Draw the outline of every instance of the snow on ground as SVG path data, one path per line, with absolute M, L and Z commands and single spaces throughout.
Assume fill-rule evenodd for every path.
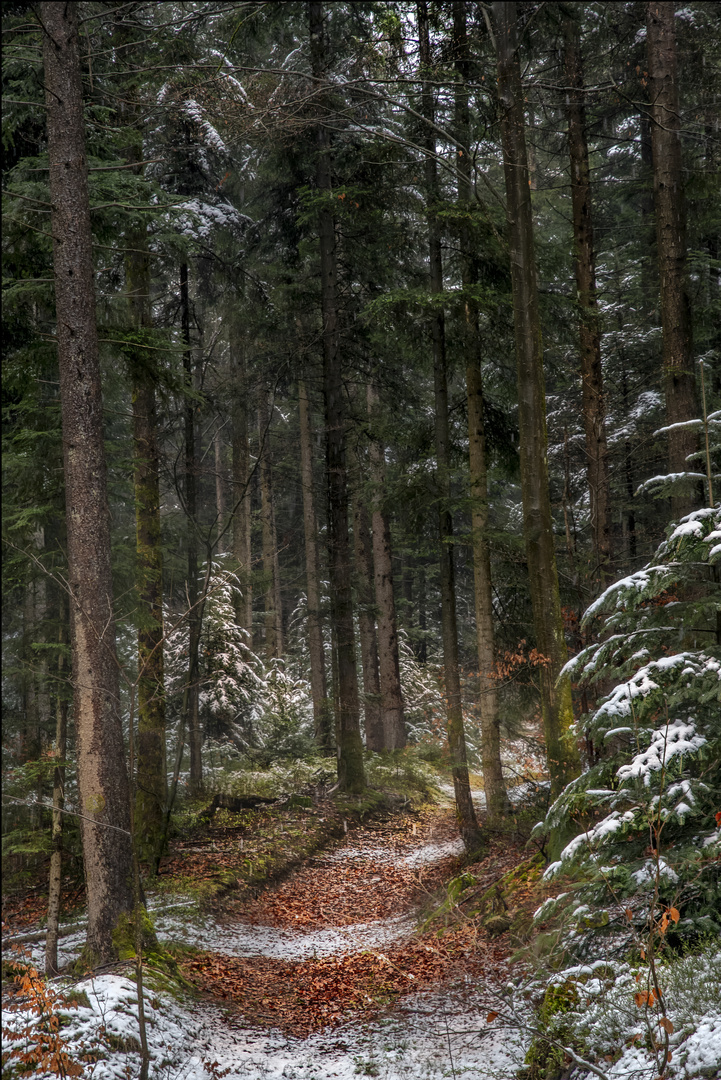
M 151 1080 L 210 1080 L 227 1069 L 227 1080 L 351 1080 L 362 1074 L 388 1080 L 433 1080 L 452 1075 L 458 1080 L 510 1080 L 523 1059 L 524 1043 L 517 1033 L 485 1022 L 489 1007 L 470 986 L 414 995 L 374 1021 L 357 1022 L 303 1039 L 285 1036 L 277 1030 L 263 1031 L 244 1028 L 241 1022 L 216 1006 L 205 1004 L 181 1005 L 166 996 L 155 995 L 151 984 L 145 997 Z M 107 974 L 77 983 L 74 990 L 86 994 L 88 1003 L 64 1012 L 63 1035 L 71 1058 L 76 1061 L 89 1052 L 101 1050 L 100 1059 L 86 1069 L 94 1080 L 122 1080 L 140 1074 L 136 988 L 129 978 Z M 19 1015 L 5 1012 L 4 1024 L 17 1027 Z M 45 1080 L 46 1074 L 37 1072 L 34 1080 Z
M 306 932 L 241 922 L 219 927 L 212 919 L 196 923 L 185 923 L 176 919 L 156 918 L 156 928 L 159 940 L 171 940 L 232 956 L 245 957 L 262 956 L 285 961 L 299 961 L 333 955 L 345 955 L 387 945 L 411 936 L 417 921 L 411 916 L 399 916 L 387 919 Z

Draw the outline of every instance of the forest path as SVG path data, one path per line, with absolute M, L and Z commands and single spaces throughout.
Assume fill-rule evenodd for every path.
M 444 882 L 460 871 L 463 849 L 451 807 L 443 806 L 356 827 L 332 849 L 316 854 L 282 883 L 257 895 L 228 895 L 217 908 L 214 934 L 206 923 L 204 952 L 180 960 L 183 972 L 202 992 L 206 1001 L 196 1007 L 199 1035 L 210 1057 L 239 1077 L 340 1077 L 360 1075 L 404 1077 L 452 1075 L 475 1077 L 502 1077 L 514 1042 L 485 1023 L 496 999 L 479 987 L 503 982 L 510 948 L 505 938 L 493 940 L 471 923 L 448 926 L 440 938 L 437 925 L 425 933 L 417 931 L 418 916 Z M 480 880 L 493 880 L 525 858 L 508 840 L 493 842 L 489 854 L 472 868 Z M 211 1003 L 220 1001 L 228 1012 L 221 1018 Z

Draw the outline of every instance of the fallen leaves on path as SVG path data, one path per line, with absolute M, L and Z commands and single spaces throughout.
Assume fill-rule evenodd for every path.
M 372 1013 L 400 997 L 463 974 L 497 979 L 504 974 L 507 951 L 502 945 L 485 943 L 478 939 L 471 926 L 452 928 L 441 938 L 426 935 L 395 946 L 342 957 L 330 957 L 302 962 L 290 962 L 258 958 L 235 958 L 208 952 L 180 962 L 184 975 L 201 990 L 223 1001 L 239 1012 L 245 1023 L 262 1027 L 275 1027 L 301 1037 L 323 1028 L 337 1026 L 358 1013 Z

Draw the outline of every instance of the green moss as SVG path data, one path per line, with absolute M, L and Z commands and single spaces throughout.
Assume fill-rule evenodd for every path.
M 568 1044 L 572 1039 L 568 1025 L 563 1022 L 564 1015 L 577 1007 L 579 999 L 576 983 L 570 979 L 560 984 L 552 984 L 547 987 L 538 1011 L 536 1026 L 555 1040 Z M 535 1035 L 525 1058 L 524 1080 L 560 1080 L 565 1071 L 563 1050 L 551 1044 L 540 1035 Z

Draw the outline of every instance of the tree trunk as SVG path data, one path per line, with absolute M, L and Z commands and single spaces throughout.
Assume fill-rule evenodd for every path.
M 163 594 L 157 422 L 154 376 L 148 366 L 147 351 L 139 349 L 131 362 L 133 428 L 134 490 L 136 521 L 138 660 L 138 727 L 135 823 L 137 847 L 141 858 L 150 859 L 158 847 L 167 795 L 163 650 Z M 149 258 L 146 251 L 145 230 L 133 234 L 130 245 L 134 250 L 126 254 L 126 274 L 131 324 L 140 334 L 151 327 Z
M 215 489 L 218 541 L 217 548 L 218 554 L 222 554 L 226 549 L 225 528 L 226 521 L 224 477 L 223 452 L 221 428 L 215 430 L 214 439 Z
M 693 355 L 691 304 L 688 285 L 687 266 L 685 198 L 683 182 L 675 32 L 675 3 L 651 0 L 647 4 L 647 37 L 652 129 L 654 191 L 663 337 L 663 376 L 668 424 L 678 424 L 698 417 L 698 412 Z M 698 450 L 698 436 L 696 430 L 682 429 L 668 432 L 668 467 L 671 474 L 689 471 L 687 456 Z M 702 491 L 697 487 L 696 492 L 672 497 L 672 512 L 675 520 L 701 505 Z
M 198 599 L 197 481 L 198 468 L 195 423 L 196 402 L 193 397 L 194 386 L 190 331 L 190 307 L 187 263 L 182 263 L 180 270 L 181 323 L 184 345 L 184 371 L 186 398 L 184 417 L 185 429 L 185 497 L 187 524 L 187 595 L 190 611 L 188 620 L 189 628 L 189 647 L 187 709 L 187 724 L 190 764 L 190 789 L 194 794 L 201 791 L 203 785 L 199 707 L 199 656 L 201 625 L 201 611 Z
M 102 418 L 102 402 L 93 279 L 93 265 L 80 66 L 77 4 L 41 3 L 46 98 L 54 272 L 67 517 L 68 569 L 78 783 L 88 911 L 88 929 L 85 959 L 92 963 L 112 960 L 118 953 L 111 937 L 121 914 L 133 909 L 128 779 L 119 706 L 119 670 L 116 655 L 110 553 L 110 528 Z
M 363 697 L 366 745 L 369 750 L 379 752 L 385 748 L 384 732 L 381 708 L 381 688 L 375 616 L 376 612 L 374 584 L 373 552 L 368 512 L 360 492 L 360 463 L 357 461 L 356 476 L 352 499 L 354 527 L 353 531 L 357 604 L 363 679 Z
M 467 296 L 463 306 L 462 344 L 465 356 L 469 443 L 469 465 L 476 630 L 479 671 L 482 762 L 488 820 L 493 823 L 506 814 L 510 807 L 503 777 L 500 750 L 500 722 L 498 710 L 498 697 L 494 675 L 495 655 L 490 551 L 487 540 L 488 516 L 488 492 L 480 333 L 477 305 Z M 474 246 L 470 228 L 467 223 L 472 194 L 470 144 L 470 123 L 467 85 L 470 78 L 470 63 L 467 34 L 465 0 L 453 0 L 454 48 L 457 77 L 455 84 L 455 133 L 460 144 L 467 149 L 457 153 L 458 199 L 462 213 L 460 231 L 462 283 L 465 290 L 477 283 L 478 275 L 473 254 Z
M 54 754 L 57 763 L 54 769 L 53 804 L 50 865 L 48 887 L 48 901 L 45 964 L 45 972 L 48 977 L 58 975 L 58 957 L 57 950 L 62 880 L 63 823 L 65 768 L 65 762 L 67 750 L 67 721 L 68 707 L 63 685 L 64 656 L 61 650 L 58 657 L 58 690 L 56 700 L 56 732 Z
M 270 415 L 267 395 L 261 391 L 261 402 L 258 411 L 259 445 L 261 492 L 262 552 L 265 585 L 265 650 L 267 660 L 281 657 L 283 653 L 282 613 L 277 542 L 273 502 L 272 481 L 272 469 L 270 451 Z
M 328 529 L 331 617 L 336 631 L 339 702 L 338 731 L 338 775 L 341 788 L 353 792 L 360 792 L 365 786 L 362 746 L 359 722 L 359 707 L 353 620 L 350 547 L 348 525 L 348 492 L 345 456 L 346 424 L 338 330 L 336 249 L 334 220 L 330 207 L 332 189 L 328 130 L 319 122 L 316 132 L 316 186 L 326 204 L 318 210 L 320 259 L 324 387 L 327 431 Z M 323 4 L 313 0 L 309 4 L 309 20 L 311 63 L 314 78 L 320 82 L 325 78 L 326 48 L 323 25 Z
M 448 738 L 459 827 L 467 850 L 476 850 L 482 845 L 482 840 L 471 796 L 463 720 L 459 667 L 453 548 L 453 525 L 450 507 L 450 445 L 444 314 L 441 307 L 430 319 L 433 354 L 435 411 L 435 444 L 437 464 L 437 500 L 439 519 L 441 610 Z M 423 77 L 422 112 L 429 125 L 425 137 L 425 182 L 428 207 L 430 291 L 437 296 L 443 292 L 443 278 L 440 227 L 436 209 L 438 190 L 435 156 L 435 140 L 430 125 L 435 121 L 432 91 L 429 81 L 431 64 L 427 5 L 426 0 L 419 0 L 417 7 L 421 72 Z
M 321 614 L 321 596 L 317 536 L 318 532 L 314 502 L 312 432 L 311 428 L 309 402 L 305 382 L 299 379 L 299 417 L 305 553 L 307 609 L 311 688 L 316 742 L 324 754 L 329 751 L 333 743 L 331 728 L 330 705 L 328 698 Z
M 383 492 L 385 484 L 385 451 L 378 438 L 370 438 L 369 455 L 374 491 L 372 502 L 372 540 L 381 697 L 381 713 L 384 749 L 402 749 L 406 744 L 404 709 L 400 678 L 398 637 L 393 578 L 390 521 L 383 507 Z M 367 389 L 367 402 L 369 419 L 372 426 L 378 408 L 378 395 L 375 386 L 369 382 Z
M 252 557 L 251 536 L 252 523 L 251 502 L 251 480 L 250 447 L 248 429 L 247 378 L 242 344 L 234 348 L 233 454 L 232 462 L 233 474 L 233 554 L 242 591 L 236 602 L 236 620 L 248 633 L 248 641 L 252 646 L 253 614 Z
M 523 106 L 516 30 L 517 10 L 516 2 L 496 2 L 492 6 L 497 32 L 499 98 L 506 187 L 518 382 L 521 476 L 525 542 L 537 648 L 546 660 L 541 666 L 541 705 L 552 793 L 554 799 L 579 769 L 579 755 L 571 729 L 573 714 L 570 679 L 558 677 L 567 657 L 555 555 L 548 478 L 543 357 L 534 250 L 533 225 L 525 139 Z
M 605 402 L 601 358 L 601 340 L 595 276 L 595 257 L 582 64 L 580 44 L 580 25 L 566 7 L 564 11 L 565 71 L 567 83 L 566 104 L 570 161 L 576 288 L 578 308 L 582 389 L 582 400 L 587 470 L 595 564 L 602 584 L 610 578 L 613 568 L 612 536 L 608 454 L 605 419 Z

